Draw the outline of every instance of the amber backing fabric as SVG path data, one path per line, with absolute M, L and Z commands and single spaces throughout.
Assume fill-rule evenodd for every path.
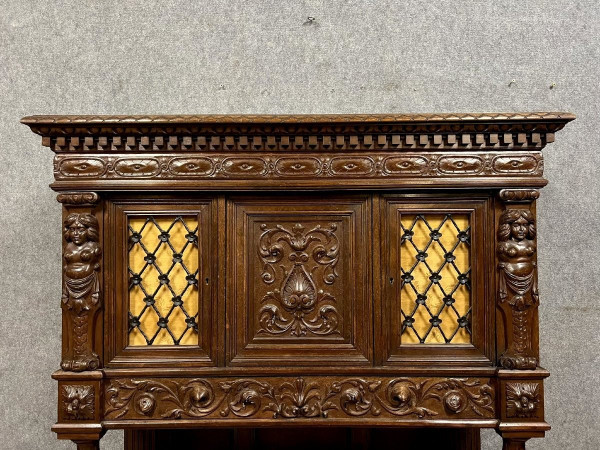
M 471 342 L 471 337 L 466 328 L 459 328 L 458 317 L 468 313 L 471 301 L 469 289 L 463 284 L 453 293 L 455 311 L 450 307 L 444 307 L 442 288 L 448 295 L 458 283 L 458 272 L 451 264 L 447 264 L 439 271 L 444 262 L 445 254 L 440 243 L 448 251 L 454 248 L 459 241 L 457 229 L 449 219 L 439 228 L 446 214 L 423 214 L 430 227 L 439 230 L 441 236 L 438 243 L 434 241 L 427 249 L 427 263 L 433 271 L 438 271 L 441 276 L 439 286 L 434 283 L 427 293 L 426 305 L 434 315 L 438 314 L 441 321 L 440 327 L 448 339 L 458 328 L 458 331 L 451 340 L 451 344 L 463 344 Z M 431 316 L 424 305 L 417 305 L 417 292 L 406 283 L 401 290 L 401 306 L 404 318 L 415 310 L 413 328 L 406 328 L 401 336 L 401 344 L 416 344 L 420 343 L 415 331 L 422 337 L 427 335 L 423 343 L 428 344 L 447 343 L 439 329 L 433 327 L 429 333 Z M 430 240 L 431 229 L 420 219 L 414 225 L 412 241 L 414 246 L 406 239 L 400 246 L 402 272 L 408 272 L 417 262 L 417 249 L 423 251 Z M 431 270 L 421 261 L 412 272 L 414 279 L 412 283 L 418 292 L 423 293 L 430 283 Z M 454 251 L 456 269 L 462 273 L 466 273 L 470 266 L 470 252 L 468 243 L 460 242 Z M 461 231 L 469 228 L 469 216 L 465 214 L 452 214 L 452 218 Z M 410 229 L 415 220 L 416 214 L 403 214 L 400 219 L 404 229 Z
M 173 254 L 182 252 L 182 261 L 193 274 L 198 268 L 198 245 L 186 244 L 187 231 L 181 222 L 176 222 L 169 232 L 169 239 L 176 252 L 167 245 L 163 244 L 156 253 L 156 263 L 162 272 L 166 273 L 173 264 Z M 177 338 L 187 331 L 178 345 L 198 345 L 198 331 L 187 329 L 186 316 L 179 307 L 175 307 L 169 316 L 168 327 Z M 188 284 L 186 279 L 187 273 L 177 262 L 169 274 L 169 285 L 178 296 L 183 292 Z M 164 318 L 173 307 L 173 293 L 163 284 L 154 297 L 156 307 Z M 149 338 L 159 330 L 157 312 L 149 306 L 140 318 L 140 326 Z M 153 251 L 158 247 L 160 230 L 154 224 L 148 223 L 141 233 L 141 242 L 148 250 Z M 195 316 L 198 311 L 199 298 L 197 285 L 189 286 L 182 296 L 183 305 L 190 316 Z M 133 286 L 129 293 L 129 307 L 132 314 L 139 315 L 145 306 L 145 294 L 139 286 Z M 142 274 L 142 283 L 147 293 L 154 293 L 160 284 L 158 270 L 149 265 Z M 147 263 L 144 259 L 146 255 L 140 245 L 134 245 L 129 254 L 129 266 L 134 273 L 139 273 Z M 161 329 L 151 345 L 174 345 L 174 340 L 166 329 Z M 148 345 L 144 337 L 138 329 L 133 329 L 129 335 L 129 346 L 144 346 Z M 175 216 L 155 216 L 156 223 L 164 230 L 168 229 L 175 219 Z M 139 232 L 146 221 L 145 217 L 129 217 L 129 226 L 135 231 Z M 187 226 L 192 230 L 197 229 L 198 224 L 196 216 L 183 216 Z

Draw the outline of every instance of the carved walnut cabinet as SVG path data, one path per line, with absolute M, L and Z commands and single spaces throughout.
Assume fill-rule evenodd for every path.
M 96 449 L 105 429 L 147 430 L 160 428 L 319 427 L 379 427 L 494 428 L 503 436 L 505 449 L 524 449 L 526 439 L 543 436 L 549 426 L 544 420 L 543 382 L 549 373 L 539 366 L 535 202 L 544 184 L 542 150 L 573 116 L 567 113 L 513 113 L 505 114 L 245 116 L 33 116 L 22 119 L 55 154 L 53 187 L 63 208 L 62 299 L 62 368 L 52 376 L 58 381 L 58 423 L 52 427 L 60 439 L 72 439 L 80 449 Z

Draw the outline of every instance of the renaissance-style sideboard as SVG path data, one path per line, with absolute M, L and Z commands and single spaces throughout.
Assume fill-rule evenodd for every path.
M 498 113 L 472 114 L 238 116 L 33 116 L 22 119 L 54 153 L 54 188 L 63 211 L 62 298 L 62 354 L 61 369 L 52 375 L 58 382 L 58 422 L 53 428 L 59 439 L 72 439 L 80 450 L 96 449 L 106 429 L 149 430 L 159 429 L 335 427 L 363 430 L 371 428 L 495 428 L 504 440 L 504 449 L 524 449 L 526 439 L 543 436 L 550 427 L 544 420 L 543 380 L 550 374 L 539 366 L 535 202 L 544 184 L 542 150 L 574 115 L 566 113 Z

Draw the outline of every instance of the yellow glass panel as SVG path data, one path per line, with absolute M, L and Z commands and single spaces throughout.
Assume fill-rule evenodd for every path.
M 471 342 L 470 254 L 470 239 L 469 214 L 402 214 L 401 219 L 402 232 L 400 253 L 401 257 L 402 286 L 401 292 L 402 327 L 401 344 L 429 344 L 442 343 L 463 344 Z
M 129 346 L 164 345 L 198 345 L 198 330 L 197 321 L 199 297 L 198 292 L 198 224 L 196 216 L 163 216 L 137 217 L 131 216 L 128 221 L 129 235 Z

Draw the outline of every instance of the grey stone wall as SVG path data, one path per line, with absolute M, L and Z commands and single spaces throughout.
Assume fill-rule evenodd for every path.
M 546 175 L 550 181 L 539 202 L 539 243 L 542 364 L 553 373 L 546 387 L 547 419 L 554 427 L 544 440 L 531 440 L 528 449 L 599 449 L 599 303 L 600 298 L 599 117 L 600 6 L 596 0 L 444 1 L 222 1 L 82 0 L 66 1 L 0 0 L 0 406 L 0 441 L 5 449 L 73 448 L 73 444 L 56 441 L 49 428 L 56 418 L 56 386 L 49 374 L 59 366 L 60 312 L 60 208 L 48 186 L 52 179 L 52 153 L 18 119 L 30 114 L 120 113 L 338 113 L 568 110 L 579 115 L 546 150 Z M 119 449 L 122 434 L 111 432 L 103 439 L 104 449 Z M 493 431 L 484 432 L 485 449 L 502 447 Z M 585 134 L 589 145 L 575 147 Z

